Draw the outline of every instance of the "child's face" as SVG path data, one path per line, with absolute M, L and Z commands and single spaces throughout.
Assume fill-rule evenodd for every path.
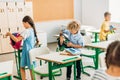
M 111 19 L 111 15 L 107 15 L 105 18 L 106 21 L 110 21 Z
M 76 30 L 70 30 L 70 33 L 75 34 L 79 31 Z
M 26 28 L 28 28 L 29 25 L 28 22 L 23 22 L 23 26 Z

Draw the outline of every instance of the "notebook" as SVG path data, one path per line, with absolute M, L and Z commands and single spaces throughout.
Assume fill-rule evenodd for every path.
M 70 48 L 66 48 L 65 51 L 71 53 L 73 55 L 80 55 L 81 53 L 80 49 Z

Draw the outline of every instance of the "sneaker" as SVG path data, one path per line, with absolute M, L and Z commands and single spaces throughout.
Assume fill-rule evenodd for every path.
M 65 79 L 68 80 L 70 80 L 70 78 Z

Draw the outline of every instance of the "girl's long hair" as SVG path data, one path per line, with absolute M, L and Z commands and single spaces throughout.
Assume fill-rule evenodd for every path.
M 29 16 L 25 16 L 22 21 L 24 22 L 28 22 L 30 24 L 34 31 L 34 34 L 36 38 L 36 42 L 35 46 L 37 46 L 39 43 L 38 36 L 37 38 L 37 33 L 35 27 L 35 25 L 31 17 Z

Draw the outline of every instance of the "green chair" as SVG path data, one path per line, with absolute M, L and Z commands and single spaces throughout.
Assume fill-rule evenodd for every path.
M 99 67 L 103 69 L 104 69 L 108 68 L 106 67 L 105 58 L 106 52 L 104 52 L 99 55 L 99 60 L 100 66 Z
M 41 79 L 45 77 L 48 77 L 49 76 L 48 69 L 48 65 L 46 61 L 44 62 L 40 60 L 36 59 L 36 56 L 39 56 L 45 54 L 49 54 L 50 52 L 48 48 L 46 47 L 38 47 L 40 48 L 35 48 L 31 50 L 30 49 L 29 55 L 30 53 L 30 60 L 32 69 L 32 73 L 34 78 L 34 80 L 36 80 L 35 75 L 35 74 L 40 75 Z M 60 69 L 55 69 L 55 71 L 54 69 L 52 74 L 53 76 L 53 80 L 55 80 L 54 76 L 59 75 L 63 74 L 62 73 L 62 70 Z
M 94 65 L 92 66 L 90 65 L 84 66 L 83 63 L 85 61 L 81 60 L 82 72 L 82 73 L 88 75 L 89 76 L 91 75 L 84 70 L 87 68 L 91 68 L 95 69 L 96 59 L 96 57 L 95 50 L 91 48 L 83 48 L 81 49 L 81 53 L 82 59 L 84 57 L 91 58 L 93 61 Z M 85 44 L 93 43 L 92 42 L 91 37 L 89 36 L 83 36 L 84 45 Z
M 92 65 L 88 65 L 84 66 L 83 64 L 84 60 L 82 59 L 81 62 L 82 73 L 88 75 L 89 76 L 91 75 L 84 70 L 87 68 L 91 68 L 95 69 L 96 59 L 95 51 L 93 50 L 85 49 L 81 49 L 81 54 L 82 58 L 84 57 L 91 58 L 93 61 L 93 65 L 91 66 Z

